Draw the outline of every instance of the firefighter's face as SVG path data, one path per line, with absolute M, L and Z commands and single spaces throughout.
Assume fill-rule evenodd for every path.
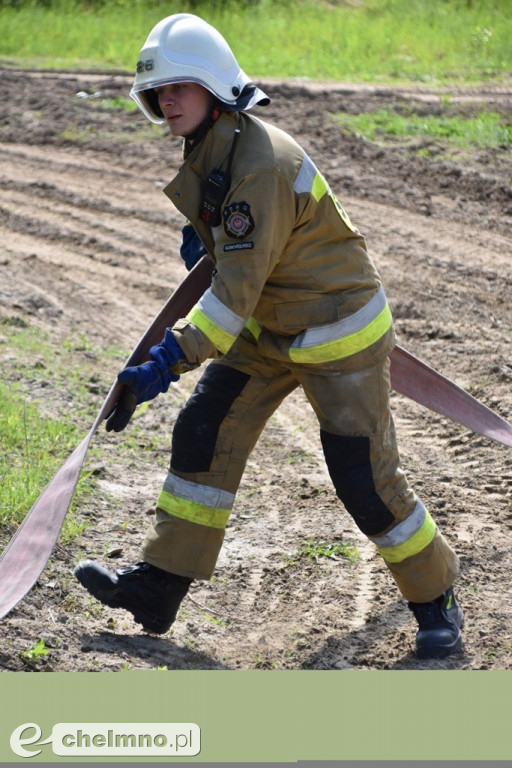
M 190 82 L 168 84 L 155 88 L 161 110 L 173 135 L 180 136 L 187 136 L 195 132 L 208 115 L 212 101 L 212 94 L 200 84 Z

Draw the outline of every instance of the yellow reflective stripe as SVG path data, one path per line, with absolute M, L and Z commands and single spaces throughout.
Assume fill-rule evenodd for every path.
M 229 518 L 231 510 L 211 507 L 203 504 L 179 497 L 162 489 L 159 494 L 157 502 L 157 507 L 162 510 L 175 517 L 194 523 L 217 529 L 224 529 Z
M 187 315 L 187 319 L 194 323 L 212 342 L 218 350 L 224 353 L 228 351 L 245 325 L 245 319 L 238 315 L 215 296 L 211 288 L 208 288 L 198 302 Z
M 382 548 L 377 546 L 377 550 L 387 562 L 394 563 L 400 562 L 417 554 L 427 547 L 434 538 L 436 530 L 436 526 L 430 514 L 426 511 L 424 523 L 414 534 L 403 543 L 394 547 Z
M 318 172 L 317 172 L 314 178 L 313 183 L 311 189 L 311 194 L 317 202 L 325 195 L 328 190 L 328 186 L 323 176 Z
M 314 164 L 305 152 L 301 166 L 294 182 L 294 191 L 298 194 L 309 193 L 318 203 L 327 192 L 335 206 L 338 213 L 344 222 L 354 233 L 359 234 L 353 226 L 347 214 L 331 190 L 325 179 L 319 172 Z
M 257 341 L 261 333 L 262 328 L 258 322 L 252 317 L 250 317 L 245 326 Z
M 311 194 L 318 203 L 327 192 L 337 211 L 337 212 L 349 229 L 355 232 L 354 228 L 347 213 L 330 188 L 322 175 L 318 171 L 312 184 Z
M 391 326 L 392 318 L 389 306 L 386 304 L 379 314 L 363 328 L 346 336 L 317 345 L 308 347 L 292 346 L 289 351 L 290 357 L 294 362 L 305 363 L 320 363 L 329 362 L 347 357 L 363 350 L 370 346 L 383 336 Z
M 225 353 L 230 349 L 237 337 L 221 328 L 196 305 L 187 315 L 187 319 L 191 322 L 205 334 L 212 343 L 220 352 Z

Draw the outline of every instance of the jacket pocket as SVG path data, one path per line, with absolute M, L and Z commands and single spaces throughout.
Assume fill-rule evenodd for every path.
M 332 323 L 338 321 L 338 303 L 334 297 L 325 296 L 319 299 L 284 303 L 275 305 L 275 311 L 277 320 L 280 327 L 284 330 L 290 332 L 299 332 L 305 329 L 321 325 Z

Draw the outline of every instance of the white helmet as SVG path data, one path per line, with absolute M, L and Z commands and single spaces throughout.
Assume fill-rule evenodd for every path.
M 195 82 L 208 89 L 216 98 L 223 110 L 232 111 L 249 109 L 257 104 L 266 105 L 270 100 L 265 93 L 254 85 L 239 66 L 227 42 L 215 28 L 197 16 L 185 12 L 164 18 L 151 31 L 140 53 L 133 85 L 130 94 L 148 119 L 155 123 L 165 122 L 153 88 L 175 82 Z

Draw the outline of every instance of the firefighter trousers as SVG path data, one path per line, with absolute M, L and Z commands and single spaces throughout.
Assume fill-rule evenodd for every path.
M 409 601 L 426 602 L 434 599 L 452 585 L 458 573 L 458 558 L 438 529 L 425 506 L 409 486 L 401 467 L 389 399 L 389 360 L 387 356 L 360 370 L 331 370 L 295 365 L 261 356 L 254 341 L 244 333 L 227 355 L 210 363 L 178 417 L 173 431 L 170 469 L 158 498 L 155 516 L 146 536 L 142 552 L 143 560 L 167 571 L 196 579 L 208 579 L 212 576 L 223 541 L 225 529 L 248 458 L 268 419 L 287 395 L 300 385 L 317 416 L 325 459 L 336 493 L 360 530 L 372 541 L 383 558 L 404 597 Z

